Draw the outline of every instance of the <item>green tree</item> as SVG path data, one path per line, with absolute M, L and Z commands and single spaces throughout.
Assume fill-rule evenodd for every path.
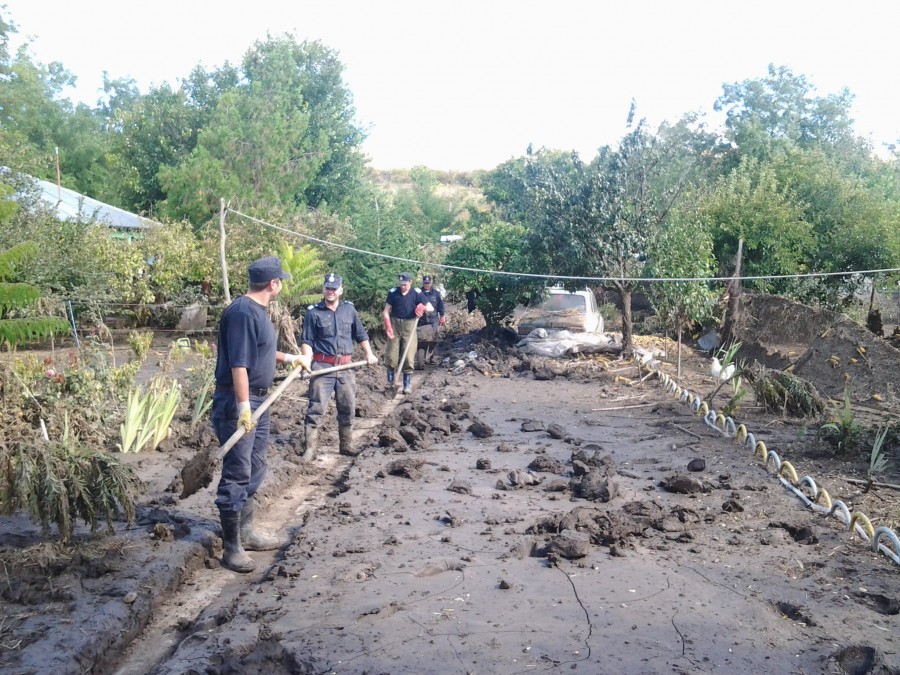
M 623 309 L 623 349 L 631 350 L 633 327 L 630 298 L 637 284 L 629 279 L 640 276 L 651 244 L 658 229 L 683 188 L 681 180 L 671 187 L 660 180 L 665 148 L 641 120 L 614 149 L 603 147 L 591 165 L 584 165 L 575 153 L 566 166 L 553 165 L 530 156 L 527 177 L 531 207 L 529 211 L 529 230 L 526 236 L 526 248 L 536 270 L 551 275 L 578 277 L 606 277 L 621 297 Z
M 864 144 L 853 134 L 853 121 L 850 115 L 854 96 L 845 88 L 838 93 L 821 96 L 814 95 L 815 88 L 805 76 L 794 74 L 789 68 L 770 64 L 766 77 L 723 85 L 723 94 L 714 104 L 715 109 L 726 113 L 727 138 L 736 148 L 740 157 L 748 156 L 764 159 L 771 157 L 779 151 L 794 145 L 807 149 L 817 147 L 835 152 L 858 151 Z
M 795 195 L 805 220 L 810 224 L 817 243 L 809 250 L 811 268 L 824 271 L 838 271 L 897 266 L 900 261 L 900 229 L 897 225 L 900 203 L 897 183 L 882 171 L 879 160 L 873 158 L 863 173 L 858 165 L 849 167 L 838 158 L 830 157 L 819 149 L 805 150 L 795 149 L 773 162 L 773 169 L 784 189 Z
M 447 283 L 448 290 L 460 296 L 471 290 L 477 291 L 476 306 L 483 314 L 489 330 L 496 330 L 505 325 L 517 304 L 527 300 L 529 293 L 534 291 L 534 281 L 530 286 L 521 279 L 503 274 L 494 274 L 493 271 L 506 271 L 527 272 L 526 261 L 522 255 L 522 242 L 527 230 L 523 225 L 510 223 L 487 216 L 483 216 L 484 221 L 469 229 L 463 239 L 454 243 L 445 261 L 447 265 L 487 271 L 474 271 L 452 270 Z
M 207 70 L 199 66 L 194 68 L 178 89 L 174 89 L 167 83 L 151 88 L 149 93 L 136 99 L 119 97 L 112 116 L 118 133 L 115 137 L 114 160 L 117 171 L 122 177 L 122 199 L 129 208 L 141 212 L 153 212 L 157 204 L 167 197 L 160 180 L 160 171 L 164 168 L 172 169 L 188 159 L 197 144 L 200 131 L 208 125 L 223 94 L 236 88 L 241 76 L 235 67 L 226 64 L 218 69 Z
M 718 180 L 713 191 L 698 203 L 698 217 L 709 227 L 714 237 L 714 252 L 721 265 L 727 268 L 736 254 L 739 240 L 744 239 L 743 276 L 790 274 L 808 272 L 806 251 L 812 249 L 815 240 L 809 223 L 805 221 L 802 207 L 792 192 L 779 185 L 774 168 L 755 159 L 745 159 L 734 171 Z M 772 282 L 758 281 L 751 284 L 762 290 L 773 290 Z
M 317 43 L 298 44 L 287 36 L 256 43 L 244 58 L 240 83 L 220 95 L 208 125 L 201 131 L 190 157 L 179 165 L 164 167 L 160 172 L 161 183 L 167 194 L 167 213 L 190 219 L 195 225 L 209 220 L 218 210 L 220 196 L 232 197 L 232 205 L 252 214 L 275 218 L 307 209 L 346 204 L 362 178 L 363 158 L 358 149 L 364 135 L 351 122 L 354 112 L 350 104 L 350 96 L 341 79 L 342 68 L 334 52 Z
M 480 178 L 479 184 L 485 197 L 497 211 L 500 218 L 508 222 L 519 223 L 526 223 L 529 206 L 526 173 L 527 161 L 525 156 L 508 160 L 492 170 L 484 173 Z M 556 157 L 559 161 L 566 162 L 569 154 L 558 153 Z M 550 161 L 554 160 L 546 153 L 542 152 L 540 156 L 545 157 Z M 535 154 L 529 149 L 530 156 Z
M 115 183 L 107 162 L 107 145 L 102 118 L 85 105 L 75 106 L 61 95 L 66 86 L 74 85 L 75 77 L 58 61 L 45 65 L 33 58 L 26 42 L 13 55 L 8 52 L 8 37 L 16 30 L 14 25 L 0 18 L 0 95 L 0 148 L 3 152 L 3 163 L 18 171 L 23 171 L 51 181 L 56 179 L 55 154 L 58 147 L 60 167 L 66 186 L 101 199 L 111 194 L 108 186 Z
M 713 243 L 708 229 L 681 212 L 675 212 L 671 220 L 664 224 L 650 248 L 650 259 L 645 272 L 650 276 L 663 279 L 690 278 L 702 279 L 715 276 L 716 265 L 712 251 Z M 677 376 L 681 376 L 682 333 L 693 324 L 705 321 L 713 317 L 717 296 L 706 281 L 665 281 L 649 283 L 646 294 L 663 322 L 675 330 L 678 344 Z

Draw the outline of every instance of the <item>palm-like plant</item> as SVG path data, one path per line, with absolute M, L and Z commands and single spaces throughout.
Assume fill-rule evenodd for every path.
M 292 275 L 292 280 L 286 283 L 278 301 L 269 304 L 269 311 L 279 336 L 279 348 L 296 354 L 300 349 L 295 337 L 298 327 L 295 321 L 295 312 L 296 308 L 308 305 L 318 300 L 321 296 L 322 276 L 326 265 L 313 247 L 308 245 L 295 249 L 283 241 L 279 247 L 279 255 L 283 269 Z
M 325 262 L 320 258 L 317 250 L 309 244 L 296 249 L 286 242 L 282 242 L 279 247 L 279 254 L 283 269 L 292 275 L 291 281 L 287 282 L 279 298 L 281 302 L 290 308 L 307 305 L 318 300 L 321 294 L 322 279 L 325 268 Z

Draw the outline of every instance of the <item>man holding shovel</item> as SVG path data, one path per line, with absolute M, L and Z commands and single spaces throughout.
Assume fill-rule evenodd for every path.
M 323 286 L 323 300 L 307 309 L 301 334 L 301 351 L 304 356 L 312 359 L 312 372 L 352 363 L 353 341 L 359 342 L 365 354 L 366 362 L 370 365 L 376 364 L 378 360 L 371 349 L 367 333 L 352 303 L 340 300 L 343 290 L 341 277 L 333 273 L 325 275 Z M 352 423 L 355 416 L 355 400 L 356 390 L 355 371 L 348 369 L 312 378 L 310 382 L 307 413 L 305 419 L 305 444 L 304 461 L 312 461 L 316 455 L 319 424 L 333 394 L 336 399 L 340 455 L 357 455 L 352 446 Z
M 282 353 L 276 350 L 277 339 L 276 332 L 266 309 L 269 303 L 281 293 L 283 280 L 291 280 L 291 275 L 283 270 L 277 256 L 255 260 L 249 267 L 249 288 L 246 294 L 237 298 L 225 309 L 220 320 L 215 378 L 216 386 L 211 409 L 211 420 L 220 445 L 225 444 L 241 424 L 246 432 L 223 457 L 222 471 L 215 502 L 219 510 L 224 542 L 223 566 L 236 572 L 251 572 L 256 564 L 245 550 L 273 550 L 279 546 L 278 538 L 256 531 L 253 526 L 253 497 L 266 475 L 266 456 L 269 437 L 269 414 L 267 410 L 254 422 L 251 418 L 253 413 L 265 400 L 273 381 L 276 364 L 299 365 L 310 371 L 309 356 Z
M 387 377 L 389 386 L 394 386 L 396 369 L 402 366 L 403 384 L 402 394 L 410 393 L 411 382 L 417 341 L 416 328 L 418 319 L 426 312 L 434 312 L 434 307 L 418 288 L 412 289 L 411 275 L 406 271 L 398 276 L 398 287 L 390 289 L 382 315 L 388 340 L 387 351 Z M 401 341 L 404 346 L 401 356 Z

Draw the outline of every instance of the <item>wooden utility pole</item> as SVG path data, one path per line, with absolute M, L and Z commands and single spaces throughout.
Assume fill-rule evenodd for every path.
M 230 304 L 231 300 L 226 260 L 225 247 L 226 236 L 225 227 L 225 223 L 226 207 L 224 198 L 220 198 L 220 260 L 222 273 L 224 296 L 226 304 Z
M 57 179 L 58 193 L 58 201 L 62 202 L 61 201 L 61 174 L 60 169 L 59 150 L 58 146 L 55 146 L 55 158 Z
M 739 239 L 738 248 L 735 260 L 735 270 L 733 276 L 728 283 L 729 293 L 728 308 L 723 333 L 723 343 L 732 340 L 736 339 L 735 331 L 735 327 L 740 309 L 740 297 L 742 292 L 741 275 L 743 239 Z

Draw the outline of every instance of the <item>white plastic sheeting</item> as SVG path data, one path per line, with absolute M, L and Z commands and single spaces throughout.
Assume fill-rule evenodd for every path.
M 583 353 L 587 354 L 596 353 L 619 353 L 622 349 L 621 339 L 611 334 L 581 333 L 574 333 L 567 331 L 550 331 L 540 328 L 533 331 L 515 345 L 521 353 L 553 357 L 560 357 Z

